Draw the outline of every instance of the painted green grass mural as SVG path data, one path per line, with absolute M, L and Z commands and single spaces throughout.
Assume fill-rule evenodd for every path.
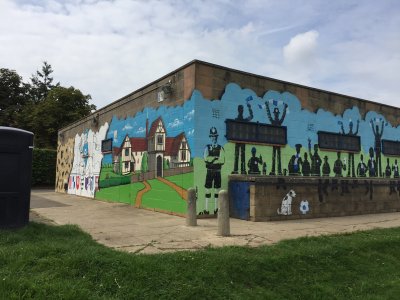
M 96 192 L 95 198 L 101 200 L 112 202 L 119 202 L 126 203 L 134 205 L 136 197 L 138 191 L 144 188 L 144 183 L 133 183 L 135 184 L 130 184 L 115 186 L 107 188 L 103 188 Z
M 147 208 L 158 209 L 184 214 L 186 211 L 186 201 L 180 197 L 176 191 L 168 185 L 163 183 L 156 179 L 146 181 L 151 185 L 151 190 L 144 194 L 142 200 L 142 207 Z
M 193 173 L 184 173 L 186 174 L 182 174 L 166 177 L 164 178 L 166 179 L 187 190 L 188 189 L 192 187 L 194 187 L 194 177 Z

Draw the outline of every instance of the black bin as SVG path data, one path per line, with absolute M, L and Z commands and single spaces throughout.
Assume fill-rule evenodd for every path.
M 30 196 L 32 161 L 33 139 L 33 133 L 15 128 L 0 126 L 0 228 L 17 228 L 28 224 L 29 220 Z

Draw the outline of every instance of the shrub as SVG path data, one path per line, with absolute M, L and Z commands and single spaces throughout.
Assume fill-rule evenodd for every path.
M 55 182 L 56 168 L 56 163 L 57 151 L 49 149 L 39 149 L 33 148 L 32 174 L 32 178 L 31 185 L 34 186 L 54 186 Z

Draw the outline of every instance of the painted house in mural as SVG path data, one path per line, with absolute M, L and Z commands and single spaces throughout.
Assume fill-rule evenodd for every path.
M 59 131 L 56 190 L 63 192 L 63 183 L 68 182 L 68 193 L 107 201 L 124 202 L 139 207 L 181 215 L 185 214 L 188 187 L 197 188 L 197 210 L 199 215 L 216 214 L 218 210 L 218 191 L 229 188 L 231 197 L 231 215 L 242 219 L 264 220 L 343 215 L 400 210 L 400 183 L 399 176 L 400 144 L 400 112 L 398 108 L 235 70 L 195 60 L 99 110 L 92 115 Z
M 154 172 L 155 177 L 163 177 L 164 171 L 164 167 L 173 168 L 188 167 L 190 164 L 190 151 L 184 131 L 175 137 L 168 136 L 163 122 L 161 116 L 152 123 L 148 130 L 148 122 L 146 119 L 146 134 L 144 138 L 130 137 L 127 133 L 120 147 L 113 147 L 113 156 L 114 172 L 126 175 L 135 172 L 142 172 L 143 159 L 147 160 L 147 164 L 149 167 L 148 171 Z

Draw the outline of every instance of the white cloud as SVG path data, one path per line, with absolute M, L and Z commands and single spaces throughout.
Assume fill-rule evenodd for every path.
M 138 134 L 145 133 L 146 131 L 147 130 L 143 127 L 139 127 L 139 129 L 135 132 Z
M 178 119 L 174 119 L 174 121 L 169 123 L 168 122 L 167 128 L 173 128 L 178 127 L 183 125 L 183 122 Z
M 185 115 L 184 118 L 185 121 L 191 121 L 194 116 L 195 111 L 193 110 L 195 109 L 192 110 Z
M 315 59 L 317 45 L 317 41 L 319 34 L 316 30 L 312 30 L 307 32 L 299 34 L 290 39 L 290 42 L 283 48 L 283 52 L 284 58 L 286 63 L 291 64 L 300 64 L 304 66 Z
M 53 66 L 55 80 L 66 86 L 73 85 L 84 93 L 92 95 L 94 104 L 101 107 L 133 91 L 196 58 L 232 68 L 359 97 L 396 105 L 399 92 L 398 73 L 400 66 L 400 13 L 400 2 L 396 0 L 360 2 L 355 0 L 326 2 L 321 0 L 266 1 L 254 0 L 238 2 L 222 0 L 187 1 L 73 0 L 0 0 L 0 67 L 14 69 L 27 80 L 46 60 Z
M 121 129 L 124 131 L 131 130 L 133 127 L 128 123 Z

